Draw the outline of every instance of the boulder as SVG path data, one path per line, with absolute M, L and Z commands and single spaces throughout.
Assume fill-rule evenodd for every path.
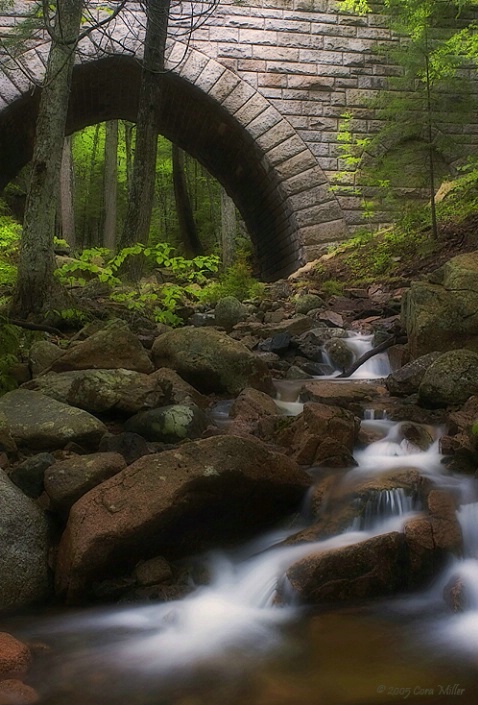
M 433 351 L 447 351 L 453 349 L 465 348 L 478 352 L 478 252 L 474 251 L 454 257 L 429 277 L 430 281 L 414 281 L 403 300 L 402 313 L 403 322 L 408 334 L 409 348 L 412 359 Z
M 154 447 L 147 442 L 143 437 L 136 433 L 128 432 L 123 432 L 115 435 L 111 434 L 105 434 L 101 439 L 98 450 L 102 453 L 118 453 L 123 456 L 128 466 L 143 456 L 148 455 L 154 452 Z
M 177 371 L 179 375 L 202 393 L 226 393 L 237 395 L 246 387 L 253 387 L 262 391 L 271 392 L 273 388 L 271 378 L 266 364 L 260 360 L 244 346 L 227 335 L 213 329 L 205 328 L 182 328 L 165 334 L 157 338 L 151 350 L 156 367 L 169 367 Z
M 382 383 L 370 382 L 341 381 L 339 385 L 337 382 L 323 380 L 313 380 L 304 382 L 300 387 L 299 394 L 299 401 L 304 402 L 313 402 L 337 406 L 348 410 L 362 417 L 364 408 L 369 408 L 372 404 L 385 395 L 386 391 Z
M 0 553 L 0 610 L 20 608 L 46 599 L 50 592 L 50 585 L 48 565 L 48 524 L 44 512 L 16 486 L 12 483 L 4 472 L 0 470 L 0 534 L 2 538 L 2 549 Z
M 63 372 L 71 370 L 100 369 L 125 369 L 148 374 L 154 369 L 151 361 L 144 347 L 123 321 L 114 321 L 105 327 L 87 338 L 84 342 L 76 343 L 51 365 L 51 370 L 55 372 Z
M 226 296 L 218 301 L 214 313 L 216 325 L 225 329 L 229 334 L 236 324 L 246 319 L 247 315 L 247 309 L 235 296 Z
M 55 457 L 49 453 L 43 452 L 26 459 L 26 460 L 9 472 L 9 476 L 13 483 L 19 487 L 26 495 L 33 498 L 37 498 L 42 494 L 44 487 L 44 476 L 46 469 L 55 463 Z
M 31 373 L 33 377 L 37 376 L 48 368 L 58 358 L 63 355 L 65 351 L 56 345 L 46 340 L 40 340 L 32 344 L 29 355 L 29 361 Z
M 91 489 L 111 477 L 115 475 L 127 466 L 122 454 L 109 452 L 99 452 L 92 454 L 72 457 L 55 463 L 49 467 L 45 473 L 44 482 L 45 490 L 51 500 L 51 508 L 57 510 L 62 514 L 67 515 L 72 505 L 82 496 Z
M 321 462 L 321 447 L 325 442 L 333 441 L 337 452 L 344 450 L 351 454 L 359 431 L 360 422 L 353 414 L 343 409 L 323 404 L 306 403 L 301 414 L 288 426 L 277 434 L 276 442 L 287 449 L 287 451 L 298 464 L 310 466 Z
M 39 702 L 40 698 L 37 692 L 30 686 L 17 679 L 8 679 L 0 681 L 0 705 L 33 705 Z
M 21 678 L 26 675 L 31 663 L 31 655 L 29 647 L 9 634 L 4 632 L 0 632 L 0 680 L 15 678 Z
M 462 404 L 473 395 L 478 393 L 478 353 L 465 349 L 447 351 L 428 367 L 421 381 L 418 392 L 420 405 L 430 407 L 439 407 Z
M 294 563 L 287 571 L 286 575 L 290 585 L 302 603 L 317 605 L 360 600 L 389 595 L 408 587 L 407 578 L 409 570 L 408 553 L 404 535 L 396 532 L 375 537 L 359 543 L 318 553 L 314 553 Z
M 348 368 L 354 360 L 354 355 L 352 350 L 350 349 L 342 338 L 333 338 L 325 342 L 324 349 L 334 367 L 342 371 Z
M 141 412 L 127 420 L 125 427 L 126 431 L 138 434 L 148 441 L 154 442 L 177 443 L 185 439 L 194 439 L 199 438 L 208 426 L 209 420 L 205 412 L 194 404 L 171 405 Z
M 387 378 L 385 383 L 390 394 L 397 396 L 407 396 L 417 393 L 422 380 L 427 370 L 442 354 L 441 352 L 433 351 L 417 358 L 392 372 Z
M 71 441 L 83 446 L 96 448 L 102 436 L 106 431 L 104 424 L 85 411 L 66 405 L 37 392 L 24 389 L 19 389 L 6 393 L 0 400 L 0 411 L 6 419 L 6 429 L 19 446 L 26 446 L 30 448 L 43 449 L 61 448 Z
M 231 422 L 226 429 L 229 434 L 242 436 L 246 434 L 258 435 L 262 435 L 258 427 L 268 418 L 275 418 L 280 414 L 277 406 L 272 398 L 263 392 L 251 388 L 247 388 L 241 392 L 230 408 L 229 415 Z
M 242 540 L 271 525 L 298 504 L 311 480 L 291 459 L 273 451 L 257 440 L 226 436 L 217 436 L 185 444 L 176 449 L 142 458 L 86 494 L 72 507 L 66 530 L 61 540 L 56 571 L 56 588 L 71 601 L 84 595 L 92 578 L 100 580 L 132 569 L 139 560 L 161 555 L 169 560 L 213 546 L 226 545 L 237 540 Z
M 93 413 L 103 413 L 115 411 L 127 415 L 166 404 L 169 400 L 163 385 L 155 376 L 119 368 L 121 369 L 95 369 L 71 371 L 59 373 L 50 372 L 24 385 L 23 389 L 34 389 L 57 400 Z
M 171 580 L 173 576 L 170 564 L 160 555 L 149 560 L 138 563 L 134 570 L 134 576 L 138 584 L 145 587 L 160 584 Z
M 299 295 L 295 298 L 295 309 L 297 314 L 306 314 L 310 311 L 318 308 L 324 305 L 324 300 L 319 296 L 315 294 L 305 294 Z

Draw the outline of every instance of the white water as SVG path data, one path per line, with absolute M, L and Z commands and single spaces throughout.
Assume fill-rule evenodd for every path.
M 391 372 L 390 364 L 387 352 L 379 353 L 363 363 L 348 379 L 373 379 L 387 377 Z M 354 361 L 373 348 L 372 347 L 373 335 L 369 335 L 358 333 L 349 333 L 349 337 L 340 338 L 354 354 Z M 322 353 L 324 360 L 331 368 L 335 367 L 327 352 L 323 349 Z M 342 370 L 337 370 L 332 375 L 328 376 L 316 377 L 316 379 L 334 379 Z

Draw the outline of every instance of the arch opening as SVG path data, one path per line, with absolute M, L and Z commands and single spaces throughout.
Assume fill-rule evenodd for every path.
M 176 74 L 168 73 L 162 77 L 161 103 L 158 107 L 159 132 L 193 156 L 222 184 L 233 199 L 245 223 L 254 246 L 261 275 L 266 280 L 273 280 L 290 273 L 302 263 L 299 243 L 295 235 L 294 216 L 275 172 L 269 167 L 262 151 L 248 132 L 223 108 L 204 92 Z M 67 126 L 67 134 L 75 132 L 89 125 L 114 119 L 136 120 L 139 95 L 141 68 L 139 62 L 132 57 L 114 56 L 84 63 L 74 68 Z M 39 90 L 14 101 L 0 113 L 0 190 L 31 160 L 39 102 Z

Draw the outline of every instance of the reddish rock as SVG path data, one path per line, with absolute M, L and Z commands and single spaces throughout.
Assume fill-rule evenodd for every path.
M 8 633 L 0 632 L 0 680 L 24 677 L 28 670 L 31 662 L 31 655 L 29 647 Z
M 360 416 L 363 409 L 382 397 L 386 394 L 386 389 L 382 384 L 366 382 L 350 382 L 346 381 L 338 383 L 330 381 L 314 380 L 302 383 L 298 397 L 301 402 L 313 402 L 327 404 L 340 407 L 348 410 Z
M 278 444 L 284 446 L 295 460 L 302 465 L 313 465 L 317 460 L 321 461 L 320 448 L 323 443 L 332 441 L 347 451 L 352 452 L 359 428 L 359 420 L 346 410 L 323 404 L 306 403 L 302 413 L 286 428 L 277 434 L 276 440 Z
M 447 552 L 451 552 L 457 555 L 462 555 L 463 549 L 463 539 L 461 529 L 456 516 L 456 511 L 457 507 L 455 499 L 445 490 L 432 490 L 428 496 L 428 506 L 434 543 L 437 548 Z
M 288 581 L 303 603 L 314 604 L 334 603 L 366 599 L 392 594 L 407 587 L 409 565 L 407 548 L 403 534 L 396 532 L 379 536 L 348 546 L 310 555 L 292 565 L 287 572 Z
M 270 449 L 260 441 L 229 436 L 218 436 L 185 444 L 174 450 L 143 457 L 81 498 L 72 508 L 66 530 L 61 540 L 56 571 L 56 588 L 71 601 L 85 594 L 92 579 L 98 580 L 131 570 L 139 559 L 159 555 L 171 559 L 213 546 L 224 545 L 250 536 L 272 524 L 297 505 L 311 480 L 292 460 Z
M 19 680 L 10 679 L 8 680 L 0 681 L 0 705 L 30 705 L 39 702 L 39 694 L 32 688 Z
M 261 435 L 258 432 L 258 425 L 267 417 L 276 417 L 278 414 L 278 408 L 273 399 L 268 395 L 258 390 L 251 388 L 245 388 L 233 403 L 230 410 L 229 415 L 232 420 L 226 431 L 230 434 L 243 436 L 246 435 Z

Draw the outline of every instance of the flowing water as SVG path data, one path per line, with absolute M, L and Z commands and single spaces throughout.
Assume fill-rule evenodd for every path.
M 292 527 L 282 527 L 232 552 L 202 557 L 211 577 L 208 586 L 198 586 L 189 597 L 173 602 L 11 618 L 2 625 L 23 638 L 43 645 L 31 678 L 45 705 L 343 705 L 378 705 L 406 700 L 412 703 L 474 705 L 478 700 L 478 505 L 474 481 L 449 474 L 440 462 L 439 439 L 443 429 L 426 429 L 435 436 L 428 450 L 422 452 L 403 437 L 403 424 L 375 418 L 371 410 L 362 424 L 382 437 L 354 455 L 359 465 L 343 475 L 344 487 L 362 478 L 375 477 L 394 468 L 417 468 L 438 486 L 452 488 L 463 500 L 458 514 L 465 541 L 465 555 L 462 560 L 454 560 L 431 588 L 418 595 L 375 601 L 373 605 L 314 612 L 297 605 L 283 577 L 288 566 L 308 553 L 348 545 L 388 531 L 399 530 L 421 507 L 401 489 L 375 493 L 347 532 L 315 544 L 283 545 L 283 540 L 303 526 L 307 515 Z M 463 583 L 463 613 L 451 614 L 441 597 L 445 586 L 458 578 Z M 288 598 L 286 605 L 276 605 L 277 585 Z M 297 412 L 295 402 L 281 402 L 285 413 Z M 218 409 L 218 418 L 226 422 L 227 404 Z

